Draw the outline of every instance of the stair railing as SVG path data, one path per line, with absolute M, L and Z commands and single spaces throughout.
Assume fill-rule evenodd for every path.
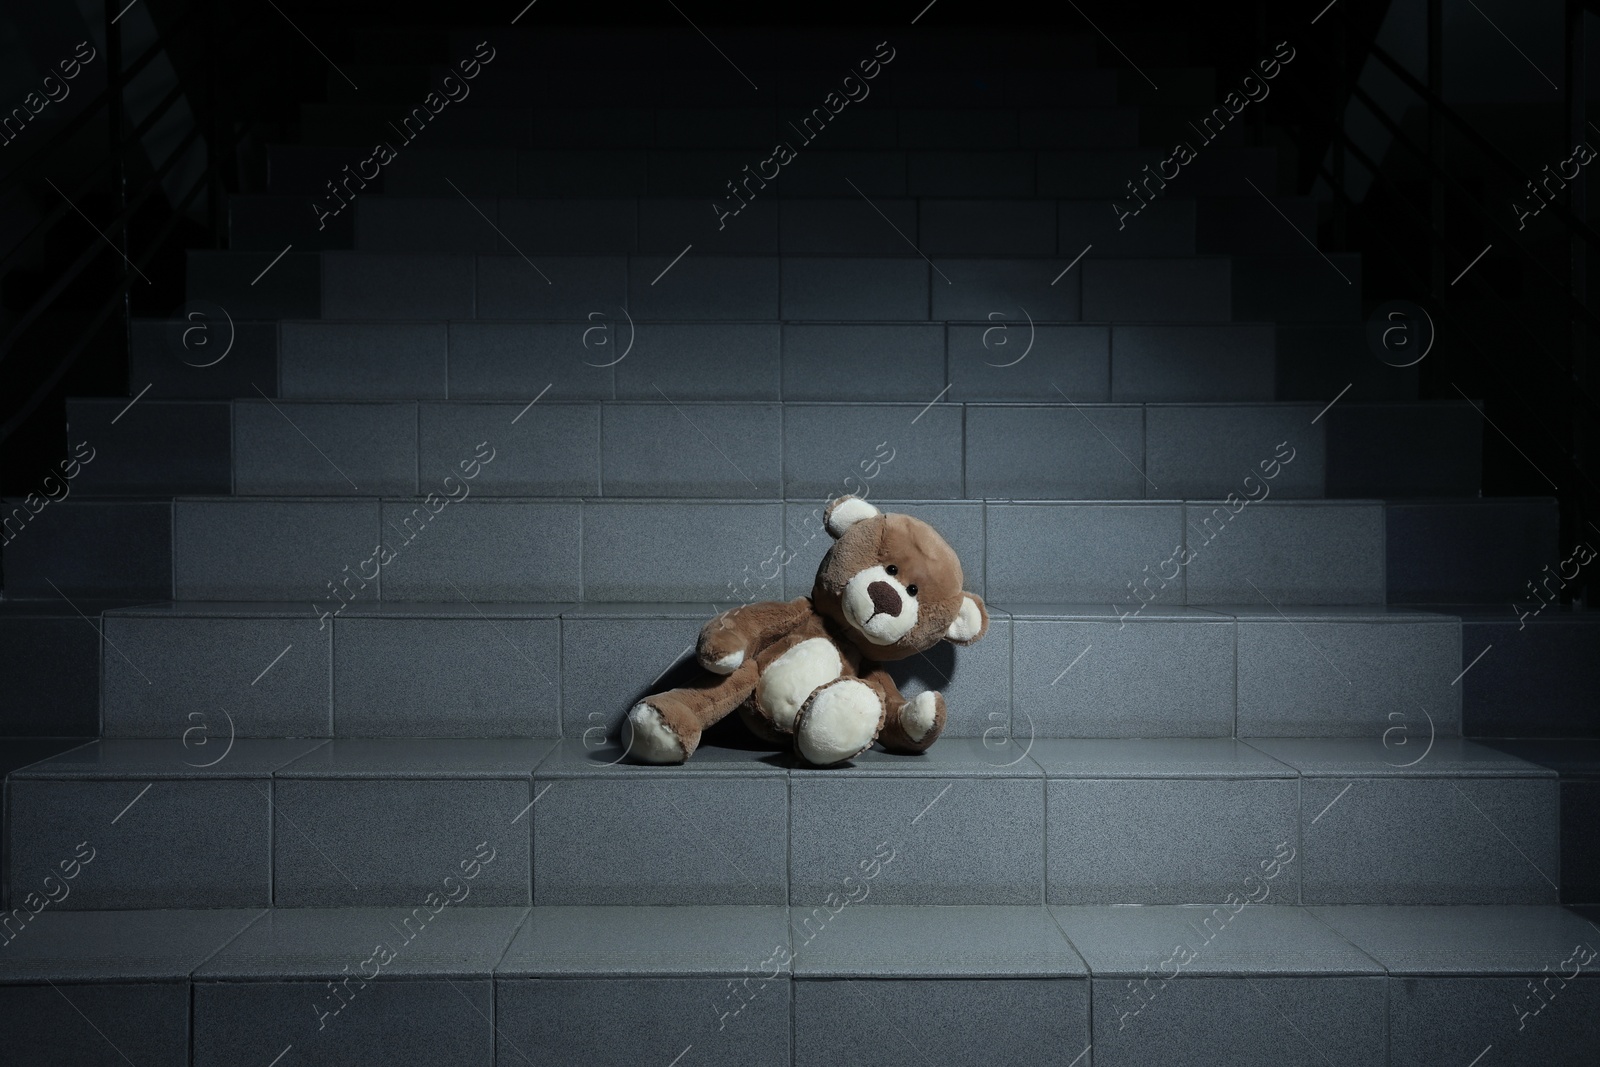
M 48 356 L 48 364 L 32 390 L 8 388 L 10 396 L 26 391 L 26 398 L 11 405 L 0 427 L 0 442 L 9 437 L 38 410 L 115 317 L 122 329 L 124 355 L 131 335 L 133 287 L 144 279 L 144 269 L 162 253 L 202 192 L 209 196 L 204 238 L 218 248 L 226 239 L 226 195 L 238 190 L 237 151 L 257 125 L 246 118 L 242 80 L 228 77 L 231 73 L 272 69 L 247 61 L 263 55 L 272 37 L 260 31 L 261 13 L 255 4 L 225 28 L 234 40 L 247 39 L 254 45 L 246 60 L 225 72 L 219 54 L 224 30 L 222 0 L 194 0 L 164 27 L 158 22 L 156 39 L 132 62 L 125 64 L 121 20 L 127 1 L 107 0 L 103 3 L 106 86 L 0 180 L 0 196 L 46 181 L 57 190 L 57 201 L 16 244 L 0 256 L 0 271 L 26 263 L 58 236 L 60 224 L 81 214 L 85 199 L 102 192 L 109 205 L 91 223 L 105 240 L 93 240 L 18 314 L 0 341 L 0 367 L 27 352 L 40 322 L 69 296 L 91 306 L 73 340 Z M 178 66 L 176 47 L 192 37 L 207 45 L 205 62 L 185 66 L 177 84 L 130 130 L 123 97 L 129 84 L 162 55 Z M 187 103 L 194 121 L 179 143 L 132 188 L 128 176 L 147 134 L 180 103 Z M 95 123 L 105 123 L 106 153 L 67 188 L 58 187 L 47 172 L 65 156 L 80 133 Z M 203 172 L 168 205 L 164 181 L 200 143 L 205 148 Z M 166 218 L 138 251 L 131 247 L 129 229 L 140 213 L 164 207 Z M 117 276 L 109 288 L 79 281 L 105 254 L 108 242 L 119 257 Z
M 1520 185 L 1529 174 L 1442 97 L 1443 35 L 1441 0 L 1427 0 L 1427 78 L 1419 77 L 1375 42 L 1347 24 L 1340 4 L 1323 11 L 1318 34 L 1294 31 L 1294 44 L 1339 88 L 1330 105 L 1284 79 L 1278 108 L 1256 115 L 1258 135 L 1277 124 L 1313 161 L 1304 188 L 1320 177 L 1336 200 L 1325 239 L 1348 250 L 1382 254 L 1428 301 L 1447 357 L 1420 367 L 1425 394 L 1456 400 L 1456 388 L 1468 389 L 1486 416 L 1485 441 L 1503 436 L 1528 463 L 1512 480 L 1528 495 L 1554 495 L 1560 503 L 1562 551 L 1578 543 L 1600 544 L 1600 487 L 1591 471 L 1600 408 L 1590 376 L 1593 338 L 1600 335 L 1600 317 L 1587 301 L 1587 261 L 1600 236 L 1585 220 L 1581 180 L 1546 204 L 1569 252 L 1566 264 L 1550 265 L 1517 239 L 1505 206 L 1498 212 L 1464 181 L 1460 168 L 1444 156 L 1445 136 L 1474 154 L 1476 164 Z M 1582 0 L 1564 0 L 1564 134 L 1600 148 L 1600 139 L 1586 138 Z M 1414 136 L 1358 82 L 1367 55 L 1408 92 L 1424 119 L 1424 138 Z M 1392 157 L 1375 160 L 1351 131 L 1352 104 L 1376 122 L 1423 174 L 1420 190 L 1392 174 Z M 1517 268 L 1544 284 L 1536 303 L 1543 315 L 1564 326 L 1553 339 L 1525 321 L 1496 277 Z M 1347 160 L 1369 171 L 1380 198 L 1352 193 Z M 1563 599 L 1583 607 L 1590 575 L 1584 570 L 1563 591 Z M 1283 24 L 1284 12 L 1262 5 L 1256 25 Z M 1500 254 L 1494 276 L 1473 258 L 1491 247 Z

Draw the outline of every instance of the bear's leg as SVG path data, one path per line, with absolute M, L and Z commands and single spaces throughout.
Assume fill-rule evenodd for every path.
M 758 710 L 754 699 L 748 699 L 740 704 L 737 710 L 745 725 L 756 738 L 767 745 L 779 750 L 788 749 L 792 739 L 772 726 L 771 722 Z
M 877 736 L 884 723 L 885 702 L 878 689 L 857 678 L 845 677 L 820 687 L 807 700 L 795 720 L 795 749 L 802 757 L 812 764 L 826 766 L 848 760 L 866 750 Z
M 764 652 L 759 661 L 760 674 L 753 702 L 754 711 L 767 721 L 770 731 L 781 735 L 794 733 L 798 714 L 807 700 L 816 690 L 849 672 L 849 666 L 837 647 L 829 638 L 794 635 Z
M 627 754 L 645 762 L 662 764 L 684 762 L 699 744 L 703 730 L 720 720 L 747 698 L 754 689 L 758 677 L 754 661 L 748 661 L 727 676 L 706 675 L 701 683 L 646 697 L 631 709 L 624 723 L 623 738 Z
M 891 676 L 880 668 L 870 672 L 865 679 L 883 692 L 886 708 L 886 721 L 879 740 L 888 751 L 909 754 L 923 753 L 938 739 L 946 724 L 946 707 L 942 694 L 927 690 L 908 701 L 900 693 Z

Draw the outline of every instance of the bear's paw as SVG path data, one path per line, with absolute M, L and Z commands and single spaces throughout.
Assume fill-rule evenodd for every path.
M 684 762 L 687 756 L 684 744 L 667 724 L 659 711 L 646 702 L 641 701 L 631 709 L 625 721 L 625 751 L 635 758 L 648 763 L 667 764 Z
M 908 701 L 901 710 L 899 720 L 902 729 L 910 740 L 920 743 L 937 722 L 940 699 L 938 693 L 931 691 L 925 691 Z
M 841 679 L 818 690 L 809 700 L 796 722 L 796 750 L 810 763 L 823 766 L 846 761 L 866 750 L 877 736 L 883 719 L 884 708 L 882 699 L 876 690 L 857 679 Z

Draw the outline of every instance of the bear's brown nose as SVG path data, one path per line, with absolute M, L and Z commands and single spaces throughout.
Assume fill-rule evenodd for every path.
M 901 597 L 891 584 L 883 581 L 876 581 L 869 584 L 867 591 L 875 610 L 875 614 L 882 613 L 896 618 L 900 613 L 902 605 Z

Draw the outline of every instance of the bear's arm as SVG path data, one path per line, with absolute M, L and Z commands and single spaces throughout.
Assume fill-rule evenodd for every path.
M 740 606 L 716 616 L 702 627 L 697 646 L 697 657 L 701 667 L 718 674 L 729 674 L 773 642 L 780 639 L 814 614 L 809 597 L 800 597 L 788 602 L 762 602 Z

